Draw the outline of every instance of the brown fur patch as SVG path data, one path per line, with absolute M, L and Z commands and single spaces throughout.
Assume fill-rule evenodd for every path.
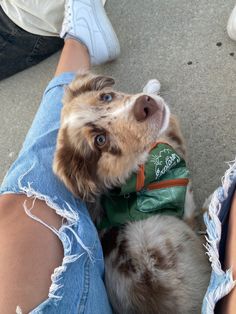
M 181 137 L 179 136 L 178 135 L 175 131 L 174 133 L 174 130 L 170 130 L 172 131 L 168 132 L 168 137 L 170 137 L 170 139 L 174 141 L 180 146 L 184 145 L 183 144 L 183 141 Z
M 81 155 L 81 150 L 79 151 L 72 147 L 68 138 L 67 128 L 61 131 L 61 141 L 60 146 L 57 150 L 55 155 L 54 164 L 54 171 L 59 174 L 64 183 L 68 189 L 72 191 L 74 195 L 83 199 L 90 194 L 96 192 L 97 170 L 97 163 L 100 157 L 100 152 L 91 150 L 86 142 L 82 142 L 86 147 L 83 152 L 87 151 L 85 155 Z M 81 178 L 82 178 L 83 185 L 78 184 L 81 182 Z
M 122 274 L 128 276 L 130 276 L 130 273 L 136 273 L 136 270 L 134 265 L 132 261 L 132 259 L 127 259 L 127 260 L 121 263 L 118 267 L 118 268 L 121 273 Z
M 133 288 L 132 294 L 131 296 L 135 297 L 133 301 L 131 297 L 131 301 L 133 304 L 133 309 L 132 313 L 153 314 L 174 314 L 179 313 L 178 309 L 178 305 L 175 299 L 170 299 L 170 295 L 172 295 L 172 290 L 171 283 L 164 286 L 152 280 L 151 274 L 148 272 L 146 272 L 143 277 L 141 281 L 136 283 Z M 156 301 L 158 297 L 158 302 Z
M 163 141 L 167 141 L 178 153 L 185 158 L 186 156 L 186 150 L 184 138 L 181 131 L 177 118 L 173 115 L 170 116 L 169 126 L 164 135 L 162 138 Z
M 110 146 L 110 148 L 108 150 L 109 153 L 113 155 L 120 156 L 122 155 L 122 153 L 121 149 L 117 146 Z
M 91 137 L 95 137 L 97 135 L 102 134 L 106 135 L 107 139 L 107 143 L 103 146 L 101 148 L 97 147 L 101 152 L 107 152 L 113 155 L 120 156 L 122 155 L 122 152 L 120 148 L 116 145 L 110 141 L 108 132 L 103 128 L 99 126 L 94 123 L 88 123 L 84 126 L 86 126 L 90 128 L 90 131 Z
M 85 127 L 89 127 L 90 129 L 90 133 L 93 135 L 106 133 L 106 130 L 104 128 L 97 125 L 96 124 L 95 120 L 94 122 L 90 122 L 85 124 Z
M 124 239 L 119 242 L 117 250 L 118 250 L 117 254 L 117 258 L 114 263 L 114 267 L 118 267 L 118 269 L 123 275 L 128 276 L 131 274 L 129 273 L 135 273 L 136 271 L 134 264 L 134 263 L 130 257 L 128 250 L 127 244 L 127 240 L 125 239 Z
M 114 79 L 110 77 L 100 76 L 96 76 L 87 81 L 78 88 L 76 89 L 70 89 L 70 90 L 72 97 L 76 97 L 84 93 L 92 91 L 96 91 L 101 90 L 106 87 L 109 87 L 115 84 L 115 83 Z M 84 77 L 85 76 L 81 77 L 84 78 Z
M 166 270 L 176 267 L 177 259 L 177 255 L 174 249 L 172 244 L 171 244 L 170 240 L 166 240 L 166 248 L 162 250 L 160 250 L 156 248 L 151 250 L 149 249 L 147 252 L 150 256 L 155 262 L 155 267 L 158 269 Z
M 127 241 L 128 240 L 124 239 L 119 243 L 118 248 L 118 255 L 117 253 L 118 258 L 122 258 L 126 257 L 127 245 Z

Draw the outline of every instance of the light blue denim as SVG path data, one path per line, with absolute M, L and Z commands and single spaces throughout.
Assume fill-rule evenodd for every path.
M 214 193 L 211 199 L 209 207 L 209 212 L 204 216 L 207 229 L 207 241 L 208 239 L 207 247 L 208 253 L 212 268 L 211 278 L 203 303 L 202 310 L 202 314 L 212 314 L 216 312 L 218 313 L 217 302 L 229 293 L 234 287 L 236 283 L 233 278 L 231 269 L 224 271 L 224 263 L 226 243 L 227 236 L 229 215 L 233 196 L 236 190 L 236 158 L 235 161 L 229 164 L 229 168 L 226 172 L 222 180 L 222 185 Z
M 0 189 L 0 194 L 11 193 L 24 193 L 29 197 L 42 199 L 60 215 L 65 218 L 62 227 L 58 231 L 47 225 L 32 214 L 26 203 L 22 208 L 29 216 L 43 224 L 53 232 L 57 234 L 63 245 L 64 251 L 64 258 L 61 266 L 55 269 L 54 274 L 52 274 L 52 282 L 47 299 L 30 313 L 34 314 L 39 313 L 48 314 L 76 314 L 80 313 L 93 314 L 107 314 L 112 313 L 106 292 L 103 279 L 104 273 L 104 264 L 102 250 L 97 232 L 91 220 L 85 205 L 71 194 L 52 172 L 52 165 L 56 142 L 60 121 L 60 116 L 62 105 L 62 99 L 64 92 L 64 87 L 70 83 L 74 77 L 75 73 L 65 73 L 60 76 L 53 79 L 49 84 L 45 92 L 40 106 L 17 159 L 11 167 L 5 177 Z

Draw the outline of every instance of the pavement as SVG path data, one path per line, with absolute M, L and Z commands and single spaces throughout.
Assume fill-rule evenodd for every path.
M 161 93 L 170 107 L 171 111 L 178 116 L 187 142 L 188 152 L 188 162 L 192 175 L 194 192 L 197 205 L 201 206 L 204 200 L 220 183 L 220 179 L 228 167 L 226 162 L 234 159 L 236 152 L 236 43 L 229 39 L 226 32 L 226 26 L 229 15 L 235 4 L 235 0 L 216 1 L 194 0 L 174 0 L 170 1 L 162 0 L 107 0 L 106 9 L 120 40 L 122 51 L 121 55 L 117 61 L 97 68 L 95 71 L 113 76 L 116 80 L 116 89 L 128 92 L 139 92 L 149 79 L 154 78 L 159 79 L 162 85 Z M 40 64 L 32 68 L 0 82 L 0 161 L 0 182 L 8 168 L 17 156 L 38 107 L 43 91 L 53 74 L 59 55 L 56 54 Z

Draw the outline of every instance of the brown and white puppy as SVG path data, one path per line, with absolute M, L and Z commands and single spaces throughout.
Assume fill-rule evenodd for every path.
M 185 148 L 182 135 L 175 117 L 170 115 L 168 107 L 160 96 L 141 93 L 133 96 L 112 90 L 114 82 L 112 78 L 94 75 L 90 73 L 82 73 L 70 84 L 65 94 L 57 145 L 53 167 L 54 171 L 74 195 L 90 202 L 98 203 L 99 196 L 108 189 L 122 185 L 132 173 L 137 171 L 138 167 L 146 161 L 151 143 L 158 140 L 168 142 L 180 155 L 185 156 Z M 113 228 L 104 233 L 102 238 L 105 260 L 105 278 L 107 290 L 115 313 L 130 314 L 136 313 L 145 314 L 164 313 L 169 314 L 200 313 L 202 301 L 209 279 L 209 266 L 203 251 L 201 243 L 188 224 L 194 220 L 194 206 L 191 192 L 189 187 L 186 199 L 184 221 L 169 216 L 157 215 L 142 221 L 129 223 L 119 229 Z M 91 216 L 98 221 L 103 211 L 98 210 Z

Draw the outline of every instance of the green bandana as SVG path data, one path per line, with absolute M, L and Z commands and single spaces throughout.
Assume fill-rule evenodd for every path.
M 102 196 L 101 200 L 101 204 L 106 214 L 105 217 L 99 226 L 99 229 L 102 229 L 115 226 L 119 226 L 130 221 L 136 221 L 144 219 L 156 214 L 162 214 L 173 215 L 182 218 L 184 211 L 185 198 L 187 185 L 189 181 L 189 172 L 187 168 L 184 159 L 178 155 L 174 149 L 169 145 L 165 143 L 157 143 L 155 147 L 151 150 L 147 161 L 139 172 L 132 175 L 122 187 L 111 190 L 108 194 Z

